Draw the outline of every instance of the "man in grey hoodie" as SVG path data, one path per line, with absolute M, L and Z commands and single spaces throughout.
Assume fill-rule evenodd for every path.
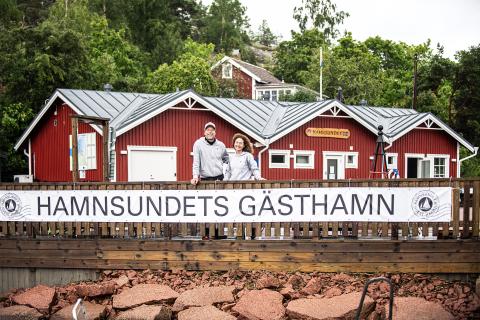
M 193 145 L 193 167 L 192 165 L 193 176 L 191 183 L 196 186 L 200 180 L 209 181 L 223 180 L 223 164 L 228 162 L 229 157 L 224 143 L 215 138 L 216 132 L 216 127 L 214 123 L 208 122 L 204 127 L 204 137 L 199 138 Z

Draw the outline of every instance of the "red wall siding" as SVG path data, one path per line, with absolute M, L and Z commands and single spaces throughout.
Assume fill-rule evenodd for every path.
M 457 177 L 457 162 L 450 161 L 457 158 L 457 141 L 445 132 L 440 130 L 418 129 L 414 129 L 402 137 L 395 141 L 390 149 L 386 150 L 387 153 L 398 153 L 398 167 L 401 177 L 404 178 L 406 173 L 405 166 L 405 153 L 434 154 L 450 155 L 449 174 L 450 177 Z
M 358 169 L 345 168 L 345 179 L 368 178 L 372 163 L 369 157 L 374 155 L 376 143 L 376 136 L 351 118 L 343 118 L 317 117 L 279 140 L 271 144 L 269 149 L 290 150 L 315 150 L 315 156 L 314 169 L 294 169 L 293 159 L 290 160 L 290 169 L 269 169 L 269 154 L 268 149 L 262 156 L 262 174 L 265 178 L 273 180 L 308 179 L 323 179 L 323 151 L 358 152 Z M 444 154 L 450 155 L 450 159 L 456 159 L 456 141 L 443 131 L 419 129 L 414 129 L 393 143 L 392 147 L 385 151 L 389 153 L 398 153 L 398 167 L 401 177 L 405 178 L 405 153 Z M 304 134 L 307 127 L 350 129 L 350 138 L 344 139 L 309 137 Z M 449 176 L 457 177 L 456 163 L 450 161 L 449 168 Z M 289 148 L 289 144 L 293 144 L 293 148 Z M 352 145 L 354 150 L 349 150 Z
M 213 77 L 217 79 L 217 81 L 228 80 L 232 80 L 236 83 L 237 93 L 236 98 L 253 99 L 252 92 L 252 78 L 248 75 L 236 67 L 232 65 L 232 79 L 222 79 L 222 65 L 220 65 L 216 68 L 212 72 Z
M 54 106 L 52 105 L 31 135 L 31 139 L 32 153 L 35 159 L 34 168 L 35 177 L 36 181 L 49 181 L 53 182 L 66 181 L 72 181 L 72 174 L 70 170 L 69 155 L 69 136 L 71 133 L 71 120 L 70 115 L 75 113 L 72 109 L 65 104 Z M 86 170 L 86 179 L 79 179 L 82 181 L 102 181 L 102 137 L 96 132 L 96 144 L 97 170 Z M 95 131 L 90 125 L 83 123 L 79 123 L 78 133 L 90 133 Z M 57 119 L 57 126 L 53 123 Z M 57 115 L 54 114 L 56 109 Z
M 315 150 L 315 156 L 314 169 L 294 169 L 293 163 L 293 159 L 290 160 L 290 169 L 269 169 L 269 154 L 268 150 L 263 153 L 262 158 L 262 173 L 265 178 L 274 180 L 293 179 L 323 179 L 323 151 L 334 151 L 355 152 L 359 152 L 358 169 L 345 169 L 345 178 L 368 178 L 369 168 L 369 157 L 374 151 L 376 137 L 369 131 L 352 119 L 346 118 L 317 117 L 279 140 L 270 145 L 270 149 L 291 150 Z M 346 139 L 311 137 L 306 136 L 305 131 L 307 127 L 324 128 L 338 128 L 350 130 L 350 137 Z M 289 144 L 293 144 L 293 149 L 289 148 Z M 353 146 L 353 150 L 350 150 L 350 146 Z
M 192 176 L 192 166 L 193 158 L 190 154 L 193 150 L 193 143 L 204 134 L 204 124 L 210 121 L 214 122 L 217 128 L 216 136 L 220 141 L 224 142 L 227 148 L 232 147 L 231 139 L 235 133 L 241 132 L 230 124 L 210 111 L 204 110 L 188 110 L 170 109 L 145 122 L 129 131 L 118 137 L 116 142 L 117 168 L 117 181 L 128 181 L 128 156 L 120 154 L 120 150 L 127 150 L 127 145 L 144 146 L 154 146 L 177 147 L 177 180 L 180 181 L 190 180 Z
M 233 75 L 233 80 L 237 83 L 237 87 L 238 97 L 241 98 L 249 99 L 253 99 L 252 94 L 252 78 L 248 75 L 236 67 L 232 65 L 233 72 L 232 77 Z

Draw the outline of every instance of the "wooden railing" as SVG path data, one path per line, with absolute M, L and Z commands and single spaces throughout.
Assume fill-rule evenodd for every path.
M 51 222 L 0 222 L 0 236 L 14 238 L 142 238 L 185 239 L 196 237 L 215 239 L 310 239 L 314 240 L 344 238 L 390 238 L 409 239 L 414 239 L 421 235 L 433 239 L 479 239 L 480 203 L 480 178 L 473 179 L 438 179 L 424 180 L 412 179 L 390 180 L 314 180 L 271 181 L 225 182 L 204 182 L 195 187 L 186 182 L 143 183 L 52 183 L 15 184 L 1 183 L 0 190 L 139 190 L 236 189 L 312 188 L 347 187 L 432 187 L 451 186 L 453 190 L 453 211 L 452 220 L 448 223 L 389 223 L 367 222 L 356 223 L 339 221 L 335 222 L 306 222 L 238 223 L 217 224 L 207 223 L 134 223 Z

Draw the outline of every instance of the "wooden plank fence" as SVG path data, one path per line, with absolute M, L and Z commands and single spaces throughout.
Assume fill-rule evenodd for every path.
M 193 186 L 186 182 L 142 183 L 64 183 L 0 184 L 0 190 L 150 190 L 229 189 L 316 188 L 338 187 L 342 188 L 357 187 L 430 187 L 453 186 L 453 215 L 450 223 L 394 223 L 362 222 L 358 223 L 338 221 L 334 222 L 310 222 L 234 223 L 221 224 L 217 223 L 160 223 L 156 222 L 142 223 L 122 222 L 118 223 L 64 222 L 0 222 L 0 237 L 17 238 L 83 238 L 170 239 L 200 237 L 204 239 L 254 239 L 258 240 L 277 239 L 307 239 L 311 240 L 332 239 L 360 239 L 364 238 L 403 239 L 412 239 L 418 236 L 420 231 L 424 237 L 440 239 L 479 239 L 480 195 L 480 179 L 436 179 L 432 180 L 403 179 L 399 180 L 314 180 L 226 182 L 204 182 L 197 186 Z

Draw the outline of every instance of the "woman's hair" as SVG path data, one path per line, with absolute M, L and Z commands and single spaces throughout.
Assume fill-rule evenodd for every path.
M 253 153 L 253 147 L 251 142 L 249 138 L 246 136 L 240 133 L 237 133 L 233 136 L 232 141 L 232 145 L 234 145 L 236 140 L 239 138 L 243 139 L 244 145 L 243 151 L 251 153 Z

